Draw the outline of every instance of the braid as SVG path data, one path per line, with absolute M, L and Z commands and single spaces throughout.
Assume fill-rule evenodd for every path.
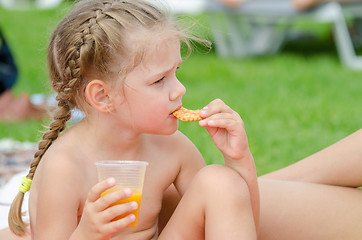
M 52 121 L 49 126 L 49 130 L 45 132 L 42 139 L 38 145 L 38 150 L 35 154 L 33 159 L 30 165 L 30 169 L 28 174 L 26 177 L 29 179 L 33 179 L 36 169 L 40 161 L 47 150 L 53 142 L 57 139 L 59 135 L 66 127 L 66 122 L 70 119 L 71 115 L 71 110 L 75 105 L 70 101 L 71 97 L 71 91 L 77 81 L 73 79 L 69 82 L 68 86 L 64 87 L 63 92 L 60 92 L 56 98 L 58 102 L 58 107 L 55 113 Z M 19 191 L 12 204 L 9 213 L 9 220 L 8 220 L 10 229 L 12 229 L 15 234 L 20 235 L 24 235 L 26 232 L 26 224 L 23 222 L 21 210 L 24 197 L 24 193 Z M 69 63 L 71 69 L 74 63 Z
M 53 142 L 57 139 L 59 135 L 66 127 L 66 123 L 71 117 L 71 110 L 75 107 L 73 92 L 79 85 L 80 74 L 79 63 L 79 50 L 80 46 L 74 48 L 73 57 L 69 60 L 68 65 L 64 72 L 64 81 L 53 85 L 58 92 L 56 99 L 58 101 L 58 105 L 53 117 L 53 121 L 49 125 L 48 130 L 43 135 L 42 139 L 38 145 L 38 151 L 34 154 L 34 158 L 31 163 L 29 172 L 26 177 L 32 180 L 37 167 L 43 156 Z M 17 235 L 24 235 L 26 232 L 26 224 L 23 222 L 21 210 L 24 197 L 24 193 L 19 191 L 12 204 L 9 213 L 9 220 L 8 220 L 10 229 Z

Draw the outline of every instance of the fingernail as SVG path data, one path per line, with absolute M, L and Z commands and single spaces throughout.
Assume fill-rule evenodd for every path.
M 123 189 L 123 191 L 127 196 L 131 196 L 132 194 L 132 190 L 128 188 L 124 188 L 126 189 Z
M 134 202 L 134 201 L 129 204 L 131 204 L 131 208 L 134 210 L 138 208 L 138 206 L 137 202 Z
M 129 217 L 132 222 L 135 221 L 136 218 L 134 214 L 130 214 Z
M 205 125 L 206 124 L 206 120 L 200 120 L 199 123 L 201 125 Z
M 203 107 L 204 110 L 207 110 L 208 108 L 208 106 Z
M 115 183 L 115 179 L 113 178 L 108 178 L 107 181 L 108 184 L 114 184 Z

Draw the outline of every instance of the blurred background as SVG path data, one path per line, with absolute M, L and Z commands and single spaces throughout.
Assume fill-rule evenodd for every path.
M 265 24 L 273 25 L 273 36 L 279 38 L 278 46 L 272 51 L 250 53 L 224 54 L 220 51 L 215 30 L 230 37 L 233 33 L 226 28 L 217 27 L 214 22 L 216 18 L 224 23 L 230 14 L 234 14 L 234 20 L 243 26 L 251 19 L 246 17 L 240 9 L 232 9 L 228 6 L 204 6 L 195 10 L 188 7 L 173 14 L 184 24 L 193 25 L 193 31 L 214 43 L 212 49 L 207 49 L 196 42 L 194 51 L 184 62 L 178 72 L 178 77 L 186 87 L 187 92 L 183 99 L 183 104 L 186 108 L 195 109 L 201 108 L 216 98 L 220 98 L 240 114 L 244 121 L 249 140 L 249 144 L 256 163 L 259 175 L 281 168 L 322 149 L 361 128 L 362 80 L 362 72 L 347 66 L 343 63 L 336 47 L 336 41 L 333 33 L 334 23 L 317 21 L 313 18 L 299 17 L 299 11 L 291 11 L 292 18 L 284 18 L 280 21 L 263 20 Z M 39 94 L 47 96 L 52 94 L 49 83 L 46 65 L 46 50 L 50 34 L 58 22 L 72 5 L 73 1 L 63 1 L 50 7 L 38 7 L 36 2 L 25 1 L 16 5 L 0 5 L 0 27 L 13 54 L 19 73 L 16 83 L 13 88 L 14 95 L 20 95 L 25 92 L 30 95 Z M 0 121 L 0 143 L 2 139 L 11 139 L 18 142 L 37 142 L 49 120 L 45 118 L 41 120 L 11 121 Z M 202 153 L 207 164 L 222 163 L 222 156 L 213 144 L 205 129 L 199 127 L 197 123 L 188 123 L 180 122 L 180 130 L 190 138 Z M 347 20 L 349 31 L 356 33 L 355 22 L 353 18 Z M 354 40 L 354 49 L 357 56 L 362 50 L 357 36 Z M 0 161 L 5 161 L 5 150 L 11 150 L 11 143 L 2 149 L 0 144 L 0 151 L 3 155 Z M 259 23 L 252 22 L 246 26 L 249 33 Z M 257 36 L 252 42 L 261 38 Z M 243 38 L 244 29 L 240 33 Z M 6 161 L 9 165 L 9 155 Z

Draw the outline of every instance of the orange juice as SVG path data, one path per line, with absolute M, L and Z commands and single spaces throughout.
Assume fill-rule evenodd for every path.
M 139 207 L 135 210 L 134 211 L 123 214 L 113 219 L 112 221 L 115 221 L 125 217 L 130 214 L 134 214 L 135 216 L 136 217 L 134 222 L 127 226 L 128 227 L 134 227 L 138 225 L 139 213 L 140 205 L 141 201 L 142 193 L 141 191 L 133 191 L 133 195 L 128 198 L 119 200 L 120 201 L 115 202 L 108 207 L 110 207 L 120 204 L 126 203 L 134 201 L 137 202 L 138 206 Z M 112 188 L 107 190 L 100 195 L 102 196 L 109 193 L 123 189 L 125 187 L 118 186 L 116 186 Z

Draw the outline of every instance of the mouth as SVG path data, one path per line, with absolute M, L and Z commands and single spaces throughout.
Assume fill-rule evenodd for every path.
M 172 118 L 177 118 L 172 114 L 181 108 L 183 106 L 181 105 L 179 106 L 169 114 Z

